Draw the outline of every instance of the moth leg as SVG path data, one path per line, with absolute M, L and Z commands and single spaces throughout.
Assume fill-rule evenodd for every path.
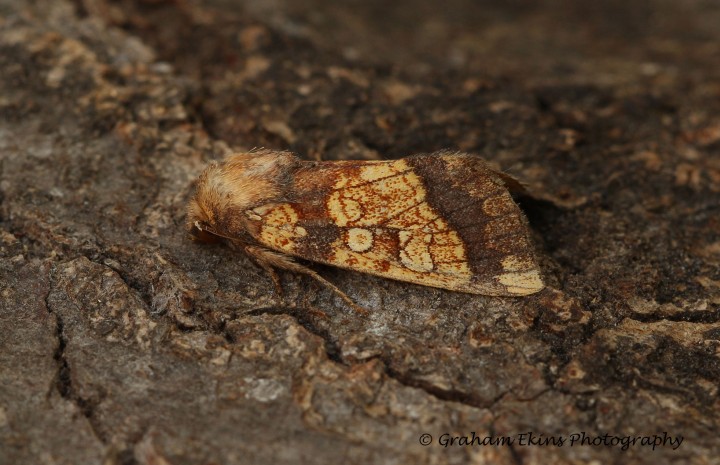
M 366 315 L 370 312 L 358 305 L 341 290 L 316 272 L 296 262 L 290 257 L 261 247 L 251 246 L 245 246 L 244 249 L 247 254 L 255 259 L 259 265 L 269 273 L 277 285 L 279 285 L 279 280 L 274 268 L 278 268 L 297 273 L 308 275 L 333 291 L 347 303 L 352 308 L 359 313 Z
M 246 250 L 250 247 L 245 248 L 246 253 L 254 259 L 255 263 L 261 267 L 270 277 L 273 282 L 276 292 L 280 296 L 284 296 L 284 291 L 281 284 L 280 278 L 278 274 L 271 264 L 260 256 L 258 256 L 256 251 Z

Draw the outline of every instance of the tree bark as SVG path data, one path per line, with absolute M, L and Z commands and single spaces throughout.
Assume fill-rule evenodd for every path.
M 428 0 L 401 3 L 274 2 L 272 11 L 262 2 L 194 1 L 0 0 L 0 463 L 234 464 L 445 463 L 715 463 L 720 452 L 717 439 L 720 371 L 720 41 L 720 11 L 710 3 L 552 1 L 548 3 L 451 1 L 441 12 Z M 269 276 L 246 257 L 225 246 L 194 244 L 185 232 L 185 208 L 201 169 L 231 151 L 255 147 L 292 150 L 309 159 L 381 159 L 446 149 L 474 153 L 525 182 L 528 193 L 518 200 L 528 216 L 547 289 L 525 298 L 484 297 L 407 284 L 328 267 L 309 265 L 370 313 L 363 315 L 306 276 L 280 272 L 283 293 L 277 293 Z

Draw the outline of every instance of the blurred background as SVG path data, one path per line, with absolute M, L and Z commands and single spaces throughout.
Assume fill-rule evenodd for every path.
M 440 68 L 469 71 L 492 75 L 521 74 L 530 80 L 554 78 L 599 83 L 613 83 L 658 73 L 660 68 L 670 66 L 668 71 L 687 73 L 699 70 L 718 72 L 720 59 L 720 2 L 713 0 L 605 0 L 601 1 L 575 0 L 492 0 L 488 1 L 454 0 L 442 1 L 424 0 L 391 2 L 383 0 L 309 0 L 300 2 L 287 0 L 213 0 L 219 8 L 241 9 L 285 32 L 308 38 L 323 47 L 338 51 L 347 59 L 381 64 L 394 63 L 417 73 L 427 73 Z M 709 61 L 708 56 L 715 56 L 718 60 Z

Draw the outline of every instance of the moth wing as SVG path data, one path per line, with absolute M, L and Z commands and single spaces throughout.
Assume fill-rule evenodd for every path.
M 295 201 L 262 206 L 252 210 L 258 225 L 255 239 L 266 247 L 304 259 L 403 281 L 475 294 L 516 296 L 531 294 L 542 289 L 543 285 L 527 234 L 527 224 L 519 208 L 512 199 L 502 179 L 479 159 L 467 156 L 430 155 L 392 161 L 319 164 L 296 176 L 293 194 Z

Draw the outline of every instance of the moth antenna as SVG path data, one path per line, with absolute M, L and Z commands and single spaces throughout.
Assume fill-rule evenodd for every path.
M 333 291 L 349 305 L 354 310 L 362 315 L 366 316 L 370 313 L 368 310 L 358 305 L 344 292 L 332 283 L 321 276 L 316 272 L 308 268 L 301 265 L 297 265 L 301 268 L 295 271 L 306 274 L 313 278 Z
M 194 227 L 200 231 L 219 237 L 235 242 L 237 241 L 237 238 L 230 237 L 226 235 L 221 234 L 209 228 L 205 227 L 202 226 L 199 221 L 195 221 L 193 225 Z
M 259 247 L 245 246 L 244 250 L 249 256 L 253 257 L 258 265 L 269 274 L 279 295 L 283 295 L 284 291 L 281 285 L 279 276 L 273 267 L 275 267 L 308 275 L 333 291 L 345 301 L 352 308 L 365 316 L 370 312 L 358 305 L 336 286 L 321 276 L 316 272 L 287 258 L 283 255 L 275 253 Z M 199 230 L 228 240 L 233 243 L 237 243 L 237 239 L 218 233 L 211 229 L 203 226 L 196 220 L 194 226 Z
M 256 246 L 245 246 L 244 250 L 249 256 L 253 257 L 262 268 L 268 272 L 275 283 L 279 287 L 279 278 L 276 282 L 277 276 L 274 268 L 278 268 L 293 272 L 304 274 L 309 276 L 336 293 L 341 298 L 354 310 L 363 315 L 368 315 L 369 311 L 357 304 L 339 288 L 332 283 L 321 276 L 316 272 L 294 261 L 286 255 L 281 254 Z

